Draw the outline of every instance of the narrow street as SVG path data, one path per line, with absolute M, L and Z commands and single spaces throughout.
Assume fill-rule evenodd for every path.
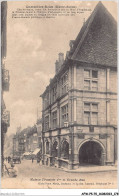
M 92 173 L 69 173 L 57 168 L 51 168 L 46 166 L 42 166 L 37 163 L 36 160 L 32 163 L 32 161 L 30 160 L 23 160 L 21 164 L 17 164 L 16 163 L 15 168 L 17 171 L 17 177 L 15 178 L 11 178 L 7 177 L 7 184 L 5 184 L 5 178 L 2 179 L 3 188 L 38 188 L 81 188 L 79 189 L 86 188 L 97 188 L 101 189 L 106 188 L 116 188 L 117 184 L 117 173 L 116 171 Z

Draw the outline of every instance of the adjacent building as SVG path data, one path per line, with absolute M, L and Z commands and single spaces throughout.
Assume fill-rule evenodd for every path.
M 38 142 L 38 146 L 41 150 L 42 152 L 42 119 L 40 119 L 42 118 L 38 119 L 36 124 L 37 130 Z
M 26 135 L 30 129 L 29 127 L 23 130 L 21 130 L 21 127 L 18 127 L 17 131 L 13 138 L 13 156 L 20 156 L 25 152 L 26 146 Z
M 45 165 L 54 165 L 58 167 L 65 167 L 71 169 L 76 168 L 83 164 L 105 165 L 111 164 L 115 164 L 117 157 L 117 24 L 115 20 L 100 1 L 88 19 L 83 25 L 76 39 L 70 41 L 70 51 L 67 52 L 65 60 L 62 53 L 59 54 L 59 58 L 56 62 L 55 66 L 56 70 L 56 74 L 41 96 L 43 101 L 42 118 L 42 143 L 43 161 Z
M 41 131 L 37 129 L 37 126 L 35 125 L 32 127 L 28 127 L 22 130 L 16 132 L 16 133 L 13 138 L 13 154 L 14 158 L 16 156 L 21 156 L 19 157 L 23 156 L 27 158 L 28 158 L 28 155 L 30 159 L 32 154 L 37 155 L 38 152 L 41 152 L 41 145 L 42 147 L 41 140 Z
M 25 143 L 26 141 L 26 146 L 27 146 L 25 150 L 27 152 L 34 152 L 34 151 L 38 146 L 38 138 L 37 129 L 36 125 L 34 126 L 33 126 L 26 136 L 26 140 Z
M 6 34 L 7 30 L 7 2 L 2 2 L 1 5 L 1 85 L 2 83 L 1 88 L 1 162 L 2 168 L 1 166 L 2 172 L 1 171 L 3 177 L 4 173 L 3 168 L 4 160 L 4 145 L 5 135 L 9 126 L 10 126 L 10 115 L 9 111 L 7 111 L 3 97 L 3 95 L 5 91 L 9 91 L 9 79 L 10 81 L 9 72 L 10 71 L 5 68 L 5 63 L 7 52 L 7 46 L 6 48 L 7 38 Z

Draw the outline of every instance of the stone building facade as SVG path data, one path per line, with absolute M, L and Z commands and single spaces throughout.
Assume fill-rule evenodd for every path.
M 23 130 L 22 131 L 20 126 L 19 128 L 18 126 L 17 131 L 13 138 L 13 157 L 18 156 L 20 156 L 25 152 L 26 148 L 26 133 L 28 132 L 29 128 Z
M 38 137 L 36 124 L 35 127 L 34 125 L 26 135 L 25 148 L 25 152 L 33 152 L 38 146 Z
M 22 128 L 18 128 L 18 129 L 16 133 L 13 138 L 13 154 L 14 158 L 16 156 L 22 156 L 23 154 L 30 155 L 38 148 L 41 149 L 42 145 L 41 144 L 41 128 L 39 131 L 38 127 L 41 125 L 41 121 L 36 123 L 38 124 L 32 127 L 28 127 L 22 130 L 19 130 Z
M 106 165 L 115 163 L 117 159 L 117 23 L 100 1 L 88 19 L 83 25 L 76 39 L 70 41 L 70 51 L 67 52 L 65 60 L 62 53 L 59 54 L 59 58 L 56 62 L 56 73 L 54 77 L 46 88 L 45 92 L 41 95 L 43 102 L 42 118 L 43 122 L 42 134 L 43 150 L 43 163 L 50 166 L 54 165 L 58 167 L 65 167 L 73 170 L 83 164 Z

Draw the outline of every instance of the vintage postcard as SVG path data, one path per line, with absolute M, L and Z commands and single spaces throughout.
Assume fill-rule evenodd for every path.
M 1 57 L 2 63 L 1 68 L 2 72 L 1 111 L 1 166 L 2 174 L 1 183 L 2 189 L 117 189 L 117 145 L 118 141 L 117 126 L 117 1 L 20 1 L 3 1 L 1 4 L 1 24 L 2 28 L 1 35 Z

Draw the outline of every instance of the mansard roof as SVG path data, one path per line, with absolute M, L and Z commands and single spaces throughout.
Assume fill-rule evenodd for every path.
M 70 54 L 70 59 L 79 61 L 84 62 L 90 63 L 111 66 L 117 67 L 117 23 L 110 13 L 108 11 L 101 2 L 99 2 L 90 16 L 81 29 L 75 41 L 74 40 L 74 45 L 72 50 Z

